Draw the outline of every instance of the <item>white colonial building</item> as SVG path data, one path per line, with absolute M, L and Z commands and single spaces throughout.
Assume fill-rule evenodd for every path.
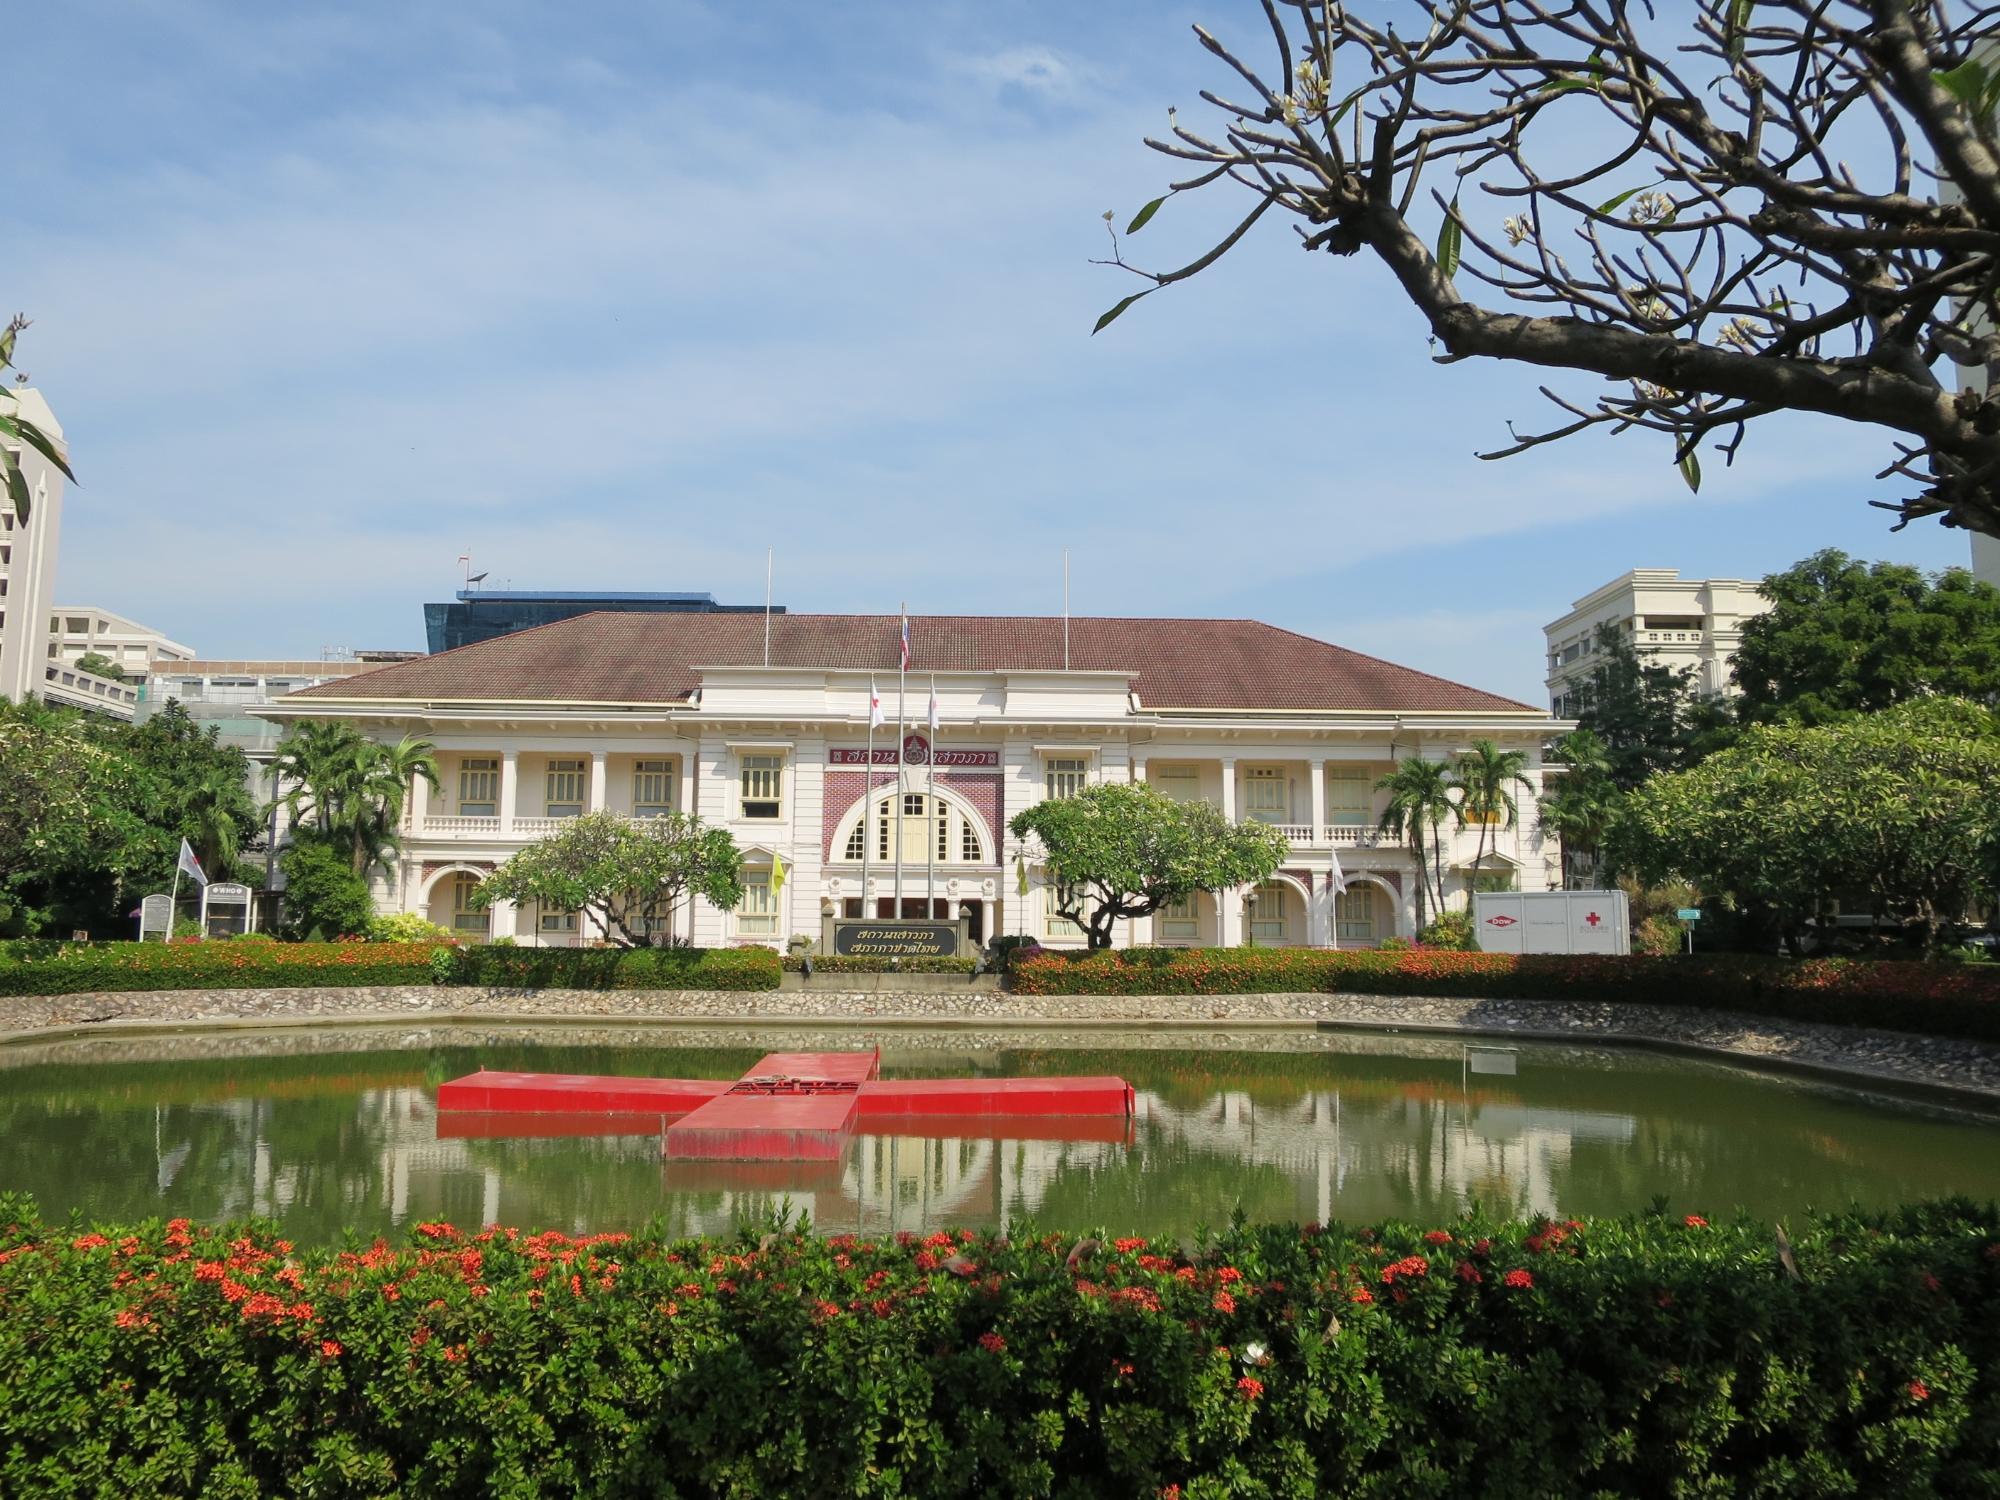
M 1280 826 L 1292 849 L 1275 880 L 1121 924 L 1121 944 L 1364 946 L 1413 932 L 1417 869 L 1408 851 L 1375 831 L 1384 796 L 1374 786 L 1401 758 L 1451 759 L 1478 737 L 1527 754 L 1519 826 L 1488 831 L 1481 869 L 1532 890 L 1558 885 L 1557 847 L 1535 825 L 1543 742 L 1567 726 L 1537 708 L 1248 620 L 912 617 L 903 764 L 897 766 L 898 622 L 894 616 L 779 615 L 767 620 L 747 614 L 591 615 L 317 685 L 254 711 L 271 718 L 342 720 L 386 741 L 417 735 L 437 745 L 443 791 L 419 784 L 410 798 L 400 860 L 377 891 L 382 909 L 418 912 L 470 936 L 565 943 L 593 940 L 572 914 L 472 905 L 472 892 L 502 860 L 586 810 L 640 817 L 682 809 L 729 828 L 747 855 L 745 900 L 732 912 L 695 902 L 675 919 L 675 933 L 701 945 L 774 944 L 820 933 L 822 914 L 964 918 L 975 941 L 1018 932 L 1058 946 L 1081 940 L 1052 910 L 1034 855 L 1006 831 L 1018 811 L 1093 781 L 1145 780 L 1172 797 L 1212 801 L 1229 817 Z M 1470 887 L 1474 830 L 1443 832 L 1452 891 Z M 868 765 L 871 681 L 888 714 Z M 924 727 L 933 681 L 940 708 L 935 738 Z M 1330 878 L 1337 856 L 1350 888 L 1336 900 Z

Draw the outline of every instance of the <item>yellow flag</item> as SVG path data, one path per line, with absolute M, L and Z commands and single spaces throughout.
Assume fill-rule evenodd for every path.
M 774 895 L 782 890 L 786 876 L 786 868 L 781 855 L 774 853 L 772 860 L 770 887 Z
M 1030 880 L 1024 857 L 1017 856 L 1017 891 L 1019 895 L 1025 897 L 1030 893 Z

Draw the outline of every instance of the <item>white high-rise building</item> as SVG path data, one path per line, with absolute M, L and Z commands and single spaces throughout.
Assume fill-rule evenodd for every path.
M 1646 661 L 1673 668 L 1694 667 L 1697 690 L 1711 696 L 1732 692 L 1731 663 L 1740 644 L 1742 622 L 1769 609 L 1756 581 L 1741 579 L 1682 579 L 1676 569 L 1634 568 L 1576 601 L 1570 612 L 1546 626 L 1546 687 L 1556 716 L 1569 717 L 1574 682 L 1587 678 L 1598 662 L 1597 641 L 1599 626 L 1612 625 Z
M 30 514 L 24 519 L 17 515 L 13 500 L 0 490 L 0 696 L 15 701 L 43 694 L 48 665 L 47 630 L 54 594 L 56 558 L 65 481 L 62 471 L 25 443 L 14 450 L 31 498 Z M 0 394 L 10 414 L 32 423 L 61 446 L 61 427 L 43 397 L 34 388 L 20 388 Z
M 101 656 L 116 665 L 127 680 L 143 680 L 155 664 L 169 665 L 196 660 L 196 651 L 145 625 L 96 606 L 59 605 L 51 612 L 48 660 L 73 665 L 87 655 Z

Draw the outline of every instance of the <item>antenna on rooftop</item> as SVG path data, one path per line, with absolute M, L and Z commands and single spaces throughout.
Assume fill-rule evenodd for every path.
M 461 553 L 457 559 L 462 571 L 462 588 L 469 589 L 470 585 L 470 567 L 472 560 L 472 555 L 469 548 L 466 552 Z

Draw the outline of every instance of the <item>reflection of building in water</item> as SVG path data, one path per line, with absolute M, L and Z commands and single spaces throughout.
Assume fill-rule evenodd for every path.
M 1136 1201 L 1178 1199 L 1186 1221 L 1220 1222 L 1255 1186 L 1260 1215 L 1356 1221 L 1437 1213 L 1439 1204 L 1481 1204 L 1512 1215 L 1554 1214 L 1565 1205 L 1575 1149 L 1589 1143 L 1631 1148 L 1639 1125 L 1633 1115 L 1525 1104 L 1511 1079 L 1468 1077 L 1445 1065 L 1433 1076 L 1314 1090 L 1273 1102 L 1235 1088 L 1193 1102 L 1141 1091 L 1133 1141 L 859 1135 L 837 1163 L 663 1162 L 657 1134 L 541 1139 L 439 1139 L 433 1095 L 421 1086 L 363 1089 L 339 1127 L 344 1145 L 332 1150 L 321 1132 L 303 1133 L 283 1102 L 248 1097 L 167 1110 L 155 1142 L 156 1177 L 163 1195 L 182 1173 L 191 1137 L 210 1143 L 212 1198 L 194 1209 L 205 1217 L 285 1216 L 297 1206 L 347 1209 L 398 1225 L 431 1218 L 588 1230 L 637 1225 L 657 1212 L 670 1234 L 725 1233 L 786 1206 L 824 1231 L 875 1235 L 965 1225 L 1007 1228 L 1019 1219 L 1124 1213 Z M 1128 1197 L 1093 1199 L 1092 1188 Z

